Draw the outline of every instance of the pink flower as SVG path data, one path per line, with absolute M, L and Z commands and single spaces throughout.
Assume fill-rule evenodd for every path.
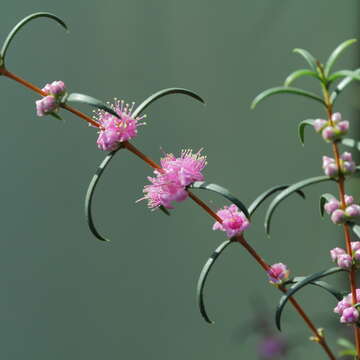
M 243 212 L 238 210 L 240 209 L 235 205 L 233 204 L 229 206 L 224 206 L 224 208 L 217 211 L 217 215 L 224 221 L 222 223 L 216 222 L 213 226 L 213 230 L 218 230 L 225 231 L 230 239 L 231 238 L 236 235 L 240 234 L 246 229 L 250 226 L 250 223 Z
M 348 307 L 343 310 L 340 320 L 341 323 L 356 323 L 359 317 L 359 314 L 356 308 L 352 307 Z
M 327 125 L 328 121 L 323 119 L 316 119 L 313 124 L 313 126 L 316 132 L 319 132 Z
M 330 214 L 340 207 L 340 203 L 337 199 L 333 198 L 334 199 L 329 200 L 324 206 L 325 211 L 329 214 Z
M 356 165 L 352 159 L 352 155 L 348 152 L 344 152 L 344 153 L 340 155 L 340 167 L 341 173 L 345 175 L 353 173 L 356 171 Z M 339 171 L 339 170 L 336 164 L 335 159 L 325 156 L 323 156 L 323 164 L 322 166 L 326 175 L 330 177 L 334 177 L 338 175 Z
M 130 106 L 127 104 L 125 105 L 123 100 L 120 101 L 115 98 L 115 103 L 109 106 L 119 115 L 120 119 L 103 110 L 98 110 L 95 119 L 100 123 L 100 130 L 98 140 L 97 139 L 98 148 L 105 151 L 111 151 L 115 150 L 120 146 L 121 142 L 127 141 L 133 138 L 137 135 L 137 127 L 145 124 L 138 122 L 146 116 L 133 118 L 132 113 L 134 103 Z
M 173 208 L 172 203 L 173 201 L 180 202 L 185 200 L 189 196 L 185 188 L 196 181 L 203 181 L 204 177 L 201 172 L 207 164 L 206 157 L 200 155 L 201 149 L 194 155 L 191 150 L 183 150 L 180 157 L 176 158 L 173 154 L 167 154 L 161 161 L 162 168 L 154 171 L 156 177 L 147 177 L 151 184 L 144 187 L 145 196 L 137 201 L 148 199 L 148 208 L 156 208 L 162 205 L 167 208 Z
M 344 310 L 347 308 L 351 307 L 351 301 L 350 303 L 344 298 L 343 300 L 339 301 L 337 305 L 334 309 L 333 311 L 341 316 Z
M 330 254 L 333 262 L 337 261 L 338 257 L 339 256 L 347 253 L 346 252 L 344 249 L 336 247 L 337 248 L 333 248 L 335 249 L 330 250 Z
M 351 247 L 352 251 L 356 251 L 360 249 L 360 241 L 353 241 L 355 242 L 351 242 Z
M 49 95 L 53 95 L 51 96 L 58 97 L 64 95 L 66 91 L 65 85 L 63 81 L 55 81 L 50 84 L 46 84 L 42 89 L 42 91 L 46 92 Z
M 346 206 L 345 213 L 346 215 L 351 218 L 355 218 L 360 216 L 360 206 L 357 204 L 353 204 L 347 207 Z
M 275 263 L 277 264 L 273 264 L 267 272 L 269 279 L 270 283 L 278 285 L 281 284 L 287 280 L 288 280 L 289 276 L 289 272 L 288 268 L 285 264 L 281 263 Z
M 52 96 L 46 96 L 41 99 L 36 101 L 36 111 L 38 116 L 41 117 L 50 113 L 56 110 L 57 108 L 57 104 L 55 98 Z
M 341 224 L 345 223 L 346 219 L 346 216 L 344 211 L 340 209 L 336 209 L 331 215 L 331 221 L 335 224 Z

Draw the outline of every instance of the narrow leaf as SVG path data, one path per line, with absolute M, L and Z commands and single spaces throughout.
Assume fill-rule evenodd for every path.
M 108 106 L 103 102 L 97 99 L 87 95 L 78 93 L 71 93 L 66 97 L 65 102 L 65 103 L 70 102 L 74 102 L 81 103 L 89 105 L 98 109 L 101 109 L 117 117 L 118 118 L 120 118 L 118 114 L 111 108 Z
M 294 50 L 293 48 L 293 52 L 300 54 L 306 61 L 309 65 L 312 70 L 316 72 L 317 70 L 317 65 L 316 60 L 312 54 L 308 51 L 304 49 L 299 48 L 295 48 Z
M 342 80 L 332 92 L 330 98 L 331 102 L 334 103 L 338 96 L 346 87 L 348 85 L 354 80 L 354 76 L 348 76 Z M 356 75 L 360 75 L 360 69 L 357 69 L 352 72 Z
M 317 73 L 308 69 L 301 69 L 295 71 L 290 74 L 289 74 L 284 83 L 284 86 L 288 87 L 289 85 L 297 79 L 303 76 L 311 76 L 315 78 L 319 79 L 319 77 Z
M 294 285 L 288 290 L 286 294 L 281 297 L 279 304 L 277 308 L 275 316 L 275 320 L 277 328 L 281 331 L 281 317 L 284 307 L 291 296 L 292 296 L 305 286 L 324 277 L 341 271 L 345 271 L 345 269 L 338 267 L 334 267 L 317 273 L 315 273 L 306 277 L 302 280 Z
M 22 19 L 10 32 L 4 42 L 0 52 L 0 57 L 4 59 L 9 46 L 12 41 L 14 37 L 21 28 L 30 21 L 37 18 L 44 17 L 50 18 L 54 20 L 67 30 L 67 27 L 64 21 L 55 15 L 45 12 L 37 12 L 39 13 L 34 13 Z
M 340 141 L 343 145 L 354 148 L 359 151 L 360 151 L 360 142 L 350 138 L 344 138 Z
M 331 200 L 336 198 L 332 194 L 328 193 L 324 193 L 326 194 L 322 194 L 320 198 L 320 213 L 323 218 L 324 215 L 324 205 Z
M 330 55 L 325 65 L 324 70 L 326 78 L 328 76 L 330 72 L 332 67 L 340 54 L 349 46 L 358 40 L 354 39 L 351 39 L 343 42 L 337 47 L 335 49 Z
M 220 245 L 213 253 L 211 257 L 209 258 L 201 271 L 198 281 L 197 286 L 196 296 L 200 312 L 205 321 L 211 324 L 213 321 L 209 317 L 207 313 L 204 301 L 204 289 L 207 278 L 211 269 L 219 255 L 225 250 L 227 246 L 233 242 L 231 240 L 227 240 Z
M 262 203 L 269 197 L 275 193 L 279 191 L 281 191 L 289 187 L 289 185 L 277 185 L 265 191 L 256 198 L 251 204 L 248 209 L 250 216 L 254 215 L 253 214 Z M 300 190 L 296 191 L 301 197 L 305 198 L 305 194 Z
M 314 119 L 307 119 L 305 120 L 304 120 L 299 123 L 298 130 L 299 137 L 302 145 L 304 145 L 304 135 L 305 127 L 309 125 L 309 126 L 313 126 L 313 125 L 315 121 Z
M 95 226 L 93 219 L 92 212 L 92 202 L 96 187 L 105 169 L 108 165 L 114 156 L 121 147 L 120 148 L 109 153 L 101 163 L 98 168 L 89 185 L 87 191 L 85 199 L 85 214 L 89 229 L 96 238 L 102 241 L 110 241 L 99 233 L 99 232 Z
M 339 356 L 343 357 L 344 356 L 353 356 L 355 357 L 354 360 L 357 360 L 356 356 L 357 354 L 357 350 L 355 349 L 350 349 L 346 350 L 343 350 L 339 352 Z
M 249 218 L 249 213 L 245 205 L 238 199 L 228 191 L 228 190 L 221 186 L 216 184 L 203 182 L 195 182 L 189 186 L 189 188 L 206 190 L 214 192 L 222 196 L 234 204 L 244 213 L 247 218 Z
M 350 226 L 352 230 L 356 235 L 359 239 L 360 237 L 360 226 L 353 223 L 350 223 Z
M 184 94 L 189 96 L 199 101 L 204 104 L 205 104 L 205 102 L 199 95 L 194 92 L 193 91 L 182 88 L 166 88 L 168 89 L 163 89 L 157 92 L 150 96 L 141 103 L 135 110 L 132 117 L 136 117 L 150 105 L 151 103 L 160 98 L 171 94 Z
M 347 70 L 342 70 L 332 74 L 328 79 L 329 84 L 330 83 L 340 78 L 347 77 L 349 77 L 353 79 L 354 80 L 360 80 L 360 75 L 357 73 L 353 71 Z
M 355 349 L 355 347 L 353 343 L 352 343 L 348 340 L 344 338 L 340 338 L 336 340 L 338 345 L 351 350 Z
M 62 117 L 56 112 L 52 112 L 48 114 L 54 117 L 54 118 L 58 120 L 63 121 Z
M 325 105 L 325 104 L 322 98 L 315 94 L 301 89 L 291 87 L 279 86 L 281 87 L 276 87 L 268 89 L 262 92 L 258 95 L 256 96 L 251 105 L 251 108 L 254 109 L 259 102 L 270 96 L 281 93 L 285 93 L 290 94 L 299 95 L 313 99 Z
M 279 194 L 275 198 L 270 204 L 266 214 L 265 221 L 265 229 L 268 236 L 270 232 L 270 226 L 272 217 L 275 210 L 278 205 L 286 198 L 294 192 L 302 189 L 308 186 L 326 181 L 334 180 L 327 176 L 317 176 L 319 177 L 314 177 L 303 180 L 294 184 L 290 186 Z
M 166 208 L 162 205 L 160 205 L 159 207 L 159 211 L 160 209 L 165 215 L 169 216 L 171 215 L 168 209 Z

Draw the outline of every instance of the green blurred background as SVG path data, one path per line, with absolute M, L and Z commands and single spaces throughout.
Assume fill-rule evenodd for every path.
M 256 348 L 259 339 L 249 324 L 254 317 L 254 296 L 261 306 L 274 310 L 280 294 L 268 285 L 264 273 L 240 247 L 234 245 L 221 257 L 209 279 L 206 291 L 208 310 L 217 323 L 211 326 L 202 321 L 195 302 L 195 288 L 200 269 L 214 248 L 225 239 L 224 234 L 211 231 L 212 219 L 191 201 L 179 204 L 171 217 L 147 210 L 145 202 L 136 203 L 152 170 L 128 152 L 121 151 L 101 181 L 94 202 L 96 223 L 113 241 L 105 244 L 94 239 L 87 229 L 83 212 L 84 196 L 89 180 L 105 155 L 96 148 L 96 131 L 69 113 L 62 112 L 66 123 L 59 123 L 50 118 L 36 118 L 34 105 L 37 95 L 6 78 L 0 78 L 2 137 L 0 144 L 3 164 L 1 190 L 2 217 L 0 263 L 0 318 L 1 358 L 10 360 L 117 359 L 258 359 Z M 249 105 L 254 96 L 263 89 L 281 84 L 290 71 L 307 66 L 302 59 L 290 51 L 295 47 L 307 48 L 322 60 L 343 40 L 359 36 L 359 1 L 295 1 L 265 0 L 221 1 L 157 0 L 87 1 L 1 0 L 0 33 L 3 39 L 17 21 L 32 12 L 49 11 L 63 18 L 70 28 L 70 35 L 46 18 L 36 20 L 17 36 L 7 55 L 8 69 L 41 87 L 47 82 L 63 79 L 71 91 L 85 93 L 107 101 L 115 97 L 138 103 L 158 89 L 175 86 L 195 90 L 207 100 L 206 107 L 182 95 L 169 96 L 152 105 L 147 112 L 147 124 L 133 144 L 157 161 L 163 151 L 178 153 L 183 148 L 203 149 L 208 158 L 206 180 L 226 186 L 247 204 L 266 188 L 321 174 L 321 156 L 331 151 L 312 130 L 306 131 L 306 146 L 302 147 L 297 138 L 297 123 L 305 118 L 324 116 L 319 104 L 291 96 L 275 96 L 251 111 Z M 296 276 L 331 267 L 328 250 L 341 242 L 341 230 L 319 217 L 318 200 L 320 193 L 336 190 L 332 185 L 309 188 L 306 202 L 294 196 L 281 205 L 274 217 L 271 240 L 266 238 L 263 228 L 264 210 L 256 215 L 246 238 L 269 262 L 285 261 Z M 288 359 L 326 359 L 321 348 L 307 340 L 310 333 L 290 306 L 284 313 L 283 332 L 297 345 Z M 298 298 L 318 326 L 330 326 L 338 320 L 332 312 L 336 300 L 317 289 L 307 289 Z M 353 85 L 339 99 L 337 109 L 355 125 L 359 107 L 357 87 Z M 359 45 L 354 45 L 339 62 L 337 68 L 353 68 L 359 65 Z M 208 193 L 201 193 L 214 207 L 223 205 L 223 201 Z M 315 90 L 317 85 L 313 79 L 299 80 L 299 85 Z M 336 332 L 328 331 L 333 350 Z M 81 110 L 90 113 L 89 107 L 79 106 Z

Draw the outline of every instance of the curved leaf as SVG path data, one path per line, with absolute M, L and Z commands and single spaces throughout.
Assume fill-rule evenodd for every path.
M 329 84 L 330 83 L 340 78 L 347 77 L 349 77 L 353 79 L 354 80 L 360 80 L 360 75 L 353 71 L 347 70 L 342 70 L 332 74 L 328 79 Z
M 286 198 L 294 192 L 308 186 L 322 182 L 327 181 L 334 180 L 327 176 L 317 176 L 319 177 L 314 177 L 303 180 L 294 184 L 290 186 L 279 194 L 275 198 L 270 204 L 266 214 L 265 221 L 265 228 L 267 235 L 269 235 L 270 229 L 270 224 L 274 211 L 279 204 Z
M 90 183 L 88 187 L 85 199 L 85 216 L 90 230 L 94 236 L 98 239 L 102 241 L 110 241 L 99 233 L 95 226 L 93 219 L 92 212 L 92 202 L 95 190 L 99 180 L 103 173 L 105 169 L 108 165 L 114 156 L 122 147 L 109 153 L 101 163 L 98 168 L 95 174 L 92 178 Z
M 340 338 L 337 340 L 337 344 L 340 346 L 344 347 L 345 349 L 340 351 L 339 354 L 339 356 L 343 356 L 350 355 L 355 356 L 357 355 L 357 351 L 356 350 L 355 345 L 348 340 L 344 338 Z
M 295 71 L 290 74 L 289 74 L 284 83 L 284 86 L 288 87 L 292 82 L 299 78 L 303 76 L 311 76 L 315 78 L 319 79 L 319 77 L 317 73 L 308 69 L 301 69 Z
M 249 218 L 249 213 L 245 205 L 238 199 L 228 191 L 228 190 L 221 186 L 216 184 L 203 182 L 195 182 L 189 186 L 189 188 L 206 190 L 214 192 L 224 197 L 228 200 L 234 204 L 244 213 L 247 218 Z
M 354 139 L 348 138 L 344 138 L 340 140 L 340 143 L 346 146 L 354 148 L 359 151 L 360 151 L 360 141 L 355 141 Z
M 323 218 L 324 215 L 324 205 L 331 200 L 336 198 L 332 194 L 328 193 L 324 193 L 326 194 L 322 194 L 320 198 L 320 213 Z
M 39 13 L 34 13 L 22 19 L 10 32 L 4 42 L 0 52 L 0 57 L 4 59 L 9 46 L 14 37 L 21 28 L 30 21 L 36 18 L 45 17 L 50 18 L 54 20 L 67 30 L 67 26 L 64 21 L 55 15 L 50 13 L 44 12 L 37 12 Z
M 335 90 L 332 91 L 330 98 L 331 102 L 334 103 L 338 96 L 345 88 L 348 85 L 354 80 L 355 80 L 354 76 L 348 76 L 342 80 L 337 86 Z M 357 69 L 352 72 L 356 75 L 360 75 L 360 69 Z
M 254 109 L 259 102 L 272 95 L 273 95 L 281 93 L 285 93 L 304 96 L 318 101 L 324 105 L 326 105 L 325 104 L 322 98 L 315 94 L 298 88 L 291 87 L 279 86 L 280 87 L 276 87 L 268 89 L 262 92 L 258 95 L 256 96 L 251 105 L 251 109 Z
M 351 39 L 343 42 L 337 47 L 335 49 L 330 55 L 326 63 L 324 68 L 324 72 L 326 77 L 328 76 L 330 72 L 332 67 L 340 54 L 349 46 L 358 40 L 354 39 Z
M 304 145 L 304 135 L 305 127 L 309 125 L 312 127 L 315 121 L 314 119 L 307 119 L 305 120 L 304 120 L 299 123 L 298 130 L 299 137 L 302 145 Z
M 306 61 L 309 65 L 312 70 L 316 72 L 317 70 L 317 64 L 316 60 L 312 54 L 308 51 L 304 49 L 298 48 L 293 49 L 293 52 L 300 54 Z
M 279 304 L 277 308 L 275 316 L 275 320 L 277 328 L 281 331 L 281 317 L 284 307 L 289 299 L 293 295 L 305 286 L 318 280 L 329 275 L 342 271 L 346 271 L 345 269 L 338 267 L 334 267 L 329 269 L 310 275 L 304 278 L 289 289 L 286 294 L 281 297 Z M 342 298 L 343 294 L 339 292 L 337 296 L 341 296 L 339 300 L 343 299 Z M 325 286 L 320 286 L 323 287 Z
M 101 109 L 115 116 L 120 119 L 119 115 L 113 109 L 108 106 L 103 102 L 97 99 L 87 95 L 79 93 L 72 93 L 65 97 L 65 101 L 62 103 L 74 102 L 81 103 L 89 105 L 98 109 Z
M 174 94 L 184 94 L 189 96 L 199 101 L 204 104 L 205 104 L 205 102 L 199 95 L 194 92 L 193 91 L 182 88 L 166 88 L 168 89 L 163 89 L 153 94 L 146 99 L 137 107 L 133 113 L 133 117 L 137 117 L 141 112 L 153 102 L 158 99 L 167 95 Z
M 256 198 L 251 204 L 248 209 L 250 216 L 254 215 L 253 214 L 262 203 L 269 197 L 275 193 L 279 191 L 281 191 L 289 187 L 289 185 L 277 185 L 265 191 Z M 300 190 L 296 191 L 301 197 L 305 198 L 305 194 Z
M 218 247 L 217 247 L 202 269 L 198 280 L 196 293 L 197 301 L 199 308 L 201 314 L 205 321 L 211 324 L 214 323 L 209 317 L 206 310 L 204 300 L 204 296 L 203 294 L 206 280 L 208 276 L 211 269 L 219 255 L 232 243 L 232 240 L 228 240 L 224 242 Z

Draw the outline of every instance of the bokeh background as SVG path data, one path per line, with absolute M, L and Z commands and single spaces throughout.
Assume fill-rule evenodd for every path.
M 10 360 L 117 359 L 258 359 L 259 334 L 253 332 L 254 319 L 261 309 L 270 309 L 266 317 L 271 324 L 279 293 L 269 285 L 263 272 L 239 246 L 230 247 L 218 262 L 206 289 L 208 310 L 216 322 L 212 327 L 202 320 L 195 303 L 195 288 L 200 269 L 216 246 L 225 239 L 224 234 L 211 231 L 212 219 L 191 201 L 178 204 L 170 217 L 148 210 L 145 202 L 136 203 L 152 170 L 128 152 L 120 151 L 101 181 L 94 201 L 95 219 L 100 229 L 112 239 L 111 243 L 100 243 L 89 233 L 83 214 L 84 195 L 90 179 L 105 154 L 96 149 L 96 131 L 69 113 L 63 112 L 64 124 L 49 118 L 36 118 L 34 105 L 37 95 L 6 78 L 0 78 L 2 135 L 0 145 L 3 166 L 1 180 L 0 322 L 1 358 Z M 147 111 L 147 124 L 133 144 L 157 161 L 163 151 L 178 153 L 183 148 L 203 149 L 208 158 L 206 180 L 226 186 L 247 204 L 266 188 L 321 174 L 321 156 L 331 151 L 311 130 L 306 132 L 306 146 L 302 147 L 297 138 L 297 123 L 305 118 L 325 115 L 319 105 L 308 100 L 285 95 L 272 97 L 251 112 L 249 105 L 254 96 L 263 89 L 281 84 L 291 70 L 306 67 L 304 60 L 290 51 L 295 47 L 307 48 L 324 61 L 332 49 L 342 41 L 359 35 L 359 6 L 357 0 L 277 1 L 134 0 L 110 1 L 1 0 L 0 34 L 3 39 L 15 23 L 32 12 L 49 11 L 63 18 L 71 29 L 69 35 L 49 19 L 37 19 L 19 33 L 8 52 L 7 61 L 9 70 L 41 87 L 47 82 L 63 79 L 71 91 L 85 93 L 107 101 L 114 97 L 139 102 L 161 88 L 176 86 L 189 88 L 201 94 L 208 101 L 205 107 L 182 95 L 169 96 L 153 104 Z M 295 275 L 302 275 L 330 267 L 329 249 L 342 243 L 340 230 L 321 218 L 318 209 L 319 194 L 336 189 L 330 185 L 308 189 L 306 202 L 294 196 L 280 206 L 274 217 L 271 240 L 267 238 L 263 230 L 264 208 L 255 217 L 246 239 L 271 263 L 282 261 L 287 263 Z M 283 332 L 295 346 L 286 359 L 326 359 L 321 348 L 306 339 L 311 335 L 290 306 L 284 313 Z M 318 326 L 331 327 L 338 321 L 332 311 L 336 300 L 317 289 L 307 289 L 298 298 Z M 356 130 L 359 108 L 358 88 L 352 84 L 341 97 L 336 109 L 353 122 L 353 136 Z M 336 68 L 353 68 L 359 65 L 359 45 L 354 45 L 339 61 Z M 198 194 L 214 206 L 223 206 L 223 201 L 206 192 Z M 315 80 L 300 79 L 298 85 L 317 91 Z M 327 334 L 334 350 L 338 330 L 328 330 Z M 354 180 L 351 184 L 354 192 L 359 184 Z M 91 112 L 88 107 L 78 106 L 82 111 Z M 331 279 L 341 285 L 341 278 Z

